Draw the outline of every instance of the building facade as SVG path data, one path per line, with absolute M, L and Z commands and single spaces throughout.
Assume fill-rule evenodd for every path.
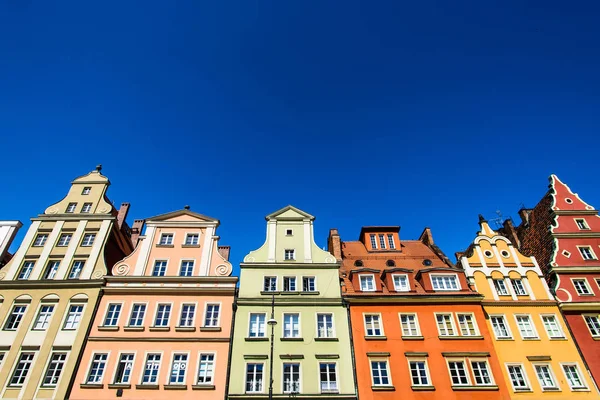
M 510 399 L 481 306 L 482 296 L 470 289 L 462 270 L 455 267 L 434 243 L 430 230 L 426 228 L 418 240 L 401 240 L 398 226 L 381 227 L 363 227 L 357 241 L 342 241 L 336 229 L 329 232 L 329 249 L 342 263 L 340 270 L 344 298 L 349 305 L 359 397 L 365 400 L 418 399 Z
M 99 168 L 74 180 L 68 193 L 61 201 L 48 207 L 44 213 L 34 218 L 20 246 L 11 260 L 0 272 L 0 320 L 2 324 L 0 335 L 0 397 L 10 399 L 64 399 L 94 311 L 107 269 L 105 265 L 110 265 L 131 252 L 130 229 L 125 222 L 129 204 L 124 203 L 119 211 L 105 197 L 110 181 L 101 174 Z
M 502 374 L 510 386 L 511 398 L 559 399 L 598 398 L 598 393 L 586 368 L 560 312 L 559 308 L 534 257 L 525 256 L 514 247 L 510 240 L 491 229 L 488 223 L 480 215 L 480 230 L 467 251 L 458 257 L 472 286 L 484 296 L 483 306 L 487 319 L 488 328 L 493 334 L 493 341 L 502 366 Z
M 225 394 L 234 299 L 237 278 L 231 277 L 232 267 L 228 260 L 230 248 L 218 245 L 219 238 L 216 234 L 219 220 L 193 212 L 187 209 L 148 218 L 145 230 L 132 254 L 114 264 L 110 275 L 106 277 L 106 286 L 76 375 L 70 399 L 167 399 L 174 395 L 179 399 L 223 399 Z
M 288 206 L 266 217 L 267 221 L 267 237 L 263 246 L 247 255 L 241 265 L 241 273 L 234 332 L 228 399 L 268 398 L 272 373 L 272 398 L 286 399 L 291 397 L 301 399 L 356 399 L 347 312 L 342 302 L 338 274 L 339 264 L 331 254 L 319 248 L 314 241 L 313 225 L 314 217 L 292 206 Z
M 4 266 L 12 258 L 12 254 L 9 253 L 9 249 L 18 231 L 22 227 L 22 223 L 19 221 L 0 221 L 0 268 Z
M 551 289 L 555 294 L 565 318 L 597 385 L 600 383 L 600 218 L 596 209 L 584 201 L 556 176 L 552 174 L 548 192 L 533 209 L 526 209 L 519 211 L 523 222 L 515 229 L 510 222 L 506 223 L 503 232 L 512 240 L 518 243 L 523 253 L 534 255 L 538 260 Z

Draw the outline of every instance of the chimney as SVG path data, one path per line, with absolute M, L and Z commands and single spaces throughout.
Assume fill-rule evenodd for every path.
M 422 233 L 419 239 L 419 240 L 425 244 L 425 245 L 430 246 L 434 244 L 434 241 L 432 236 L 431 229 L 428 227 L 426 227 Z
M 129 211 L 130 205 L 130 203 L 122 203 L 121 206 L 118 211 L 117 218 L 117 223 L 119 230 L 122 227 L 125 221 Z
M 221 256 L 227 261 L 229 261 L 230 250 L 230 246 L 218 246 L 218 251 Z
M 511 219 L 508 219 L 504 221 L 503 226 L 503 231 L 504 235 L 508 238 L 517 249 L 520 249 L 521 244 L 517 234 L 517 232 Z
M 337 261 L 342 261 L 341 246 L 341 240 L 337 228 L 331 228 L 330 231 L 328 241 L 328 251 L 333 254 Z
M 518 211 L 518 212 L 521 219 L 524 224 L 527 225 L 529 224 L 529 217 L 532 211 L 531 209 L 527 209 L 523 208 Z
M 131 235 L 131 241 L 134 247 L 135 248 L 137 244 L 139 237 L 141 234 L 142 230 L 145 220 L 141 219 L 142 220 L 134 220 L 134 223 L 131 229 L 132 234 Z

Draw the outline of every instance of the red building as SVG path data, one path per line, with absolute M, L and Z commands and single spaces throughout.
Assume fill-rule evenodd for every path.
M 600 218 L 596 209 L 584 201 L 556 176 L 552 174 L 548 192 L 533 209 L 524 209 L 520 211 L 522 222 L 515 229 L 510 222 L 506 222 L 503 231 L 519 248 L 525 254 L 533 255 L 538 261 L 551 289 L 555 294 L 572 334 L 597 385 L 600 384 Z

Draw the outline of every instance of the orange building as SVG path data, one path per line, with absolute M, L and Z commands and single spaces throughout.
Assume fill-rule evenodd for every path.
M 481 306 L 482 296 L 470 289 L 462 270 L 455 267 L 434 243 L 429 228 L 425 229 L 418 240 L 400 240 L 398 226 L 385 227 L 363 227 L 358 241 L 342 242 L 336 229 L 330 230 L 329 251 L 342 261 L 340 272 L 344 297 L 349 305 L 359 398 L 364 400 L 405 399 L 510 399 Z

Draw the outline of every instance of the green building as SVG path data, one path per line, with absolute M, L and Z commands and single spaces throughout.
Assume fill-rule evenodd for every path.
M 266 217 L 267 223 L 267 238 L 263 246 L 247 255 L 242 263 L 229 378 L 228 399 L 269 398 L 270 374 L 272 369 L 272 398 L 318 399 L 326 397 L 332 399 L 356 399 L 356 394 L 347 311 L 342 302 L 338 269 L 340 264 L 331 254 L 319 248 L 314 241 L 313 225 L 314 217 L 292 206 L 288 206 Z

